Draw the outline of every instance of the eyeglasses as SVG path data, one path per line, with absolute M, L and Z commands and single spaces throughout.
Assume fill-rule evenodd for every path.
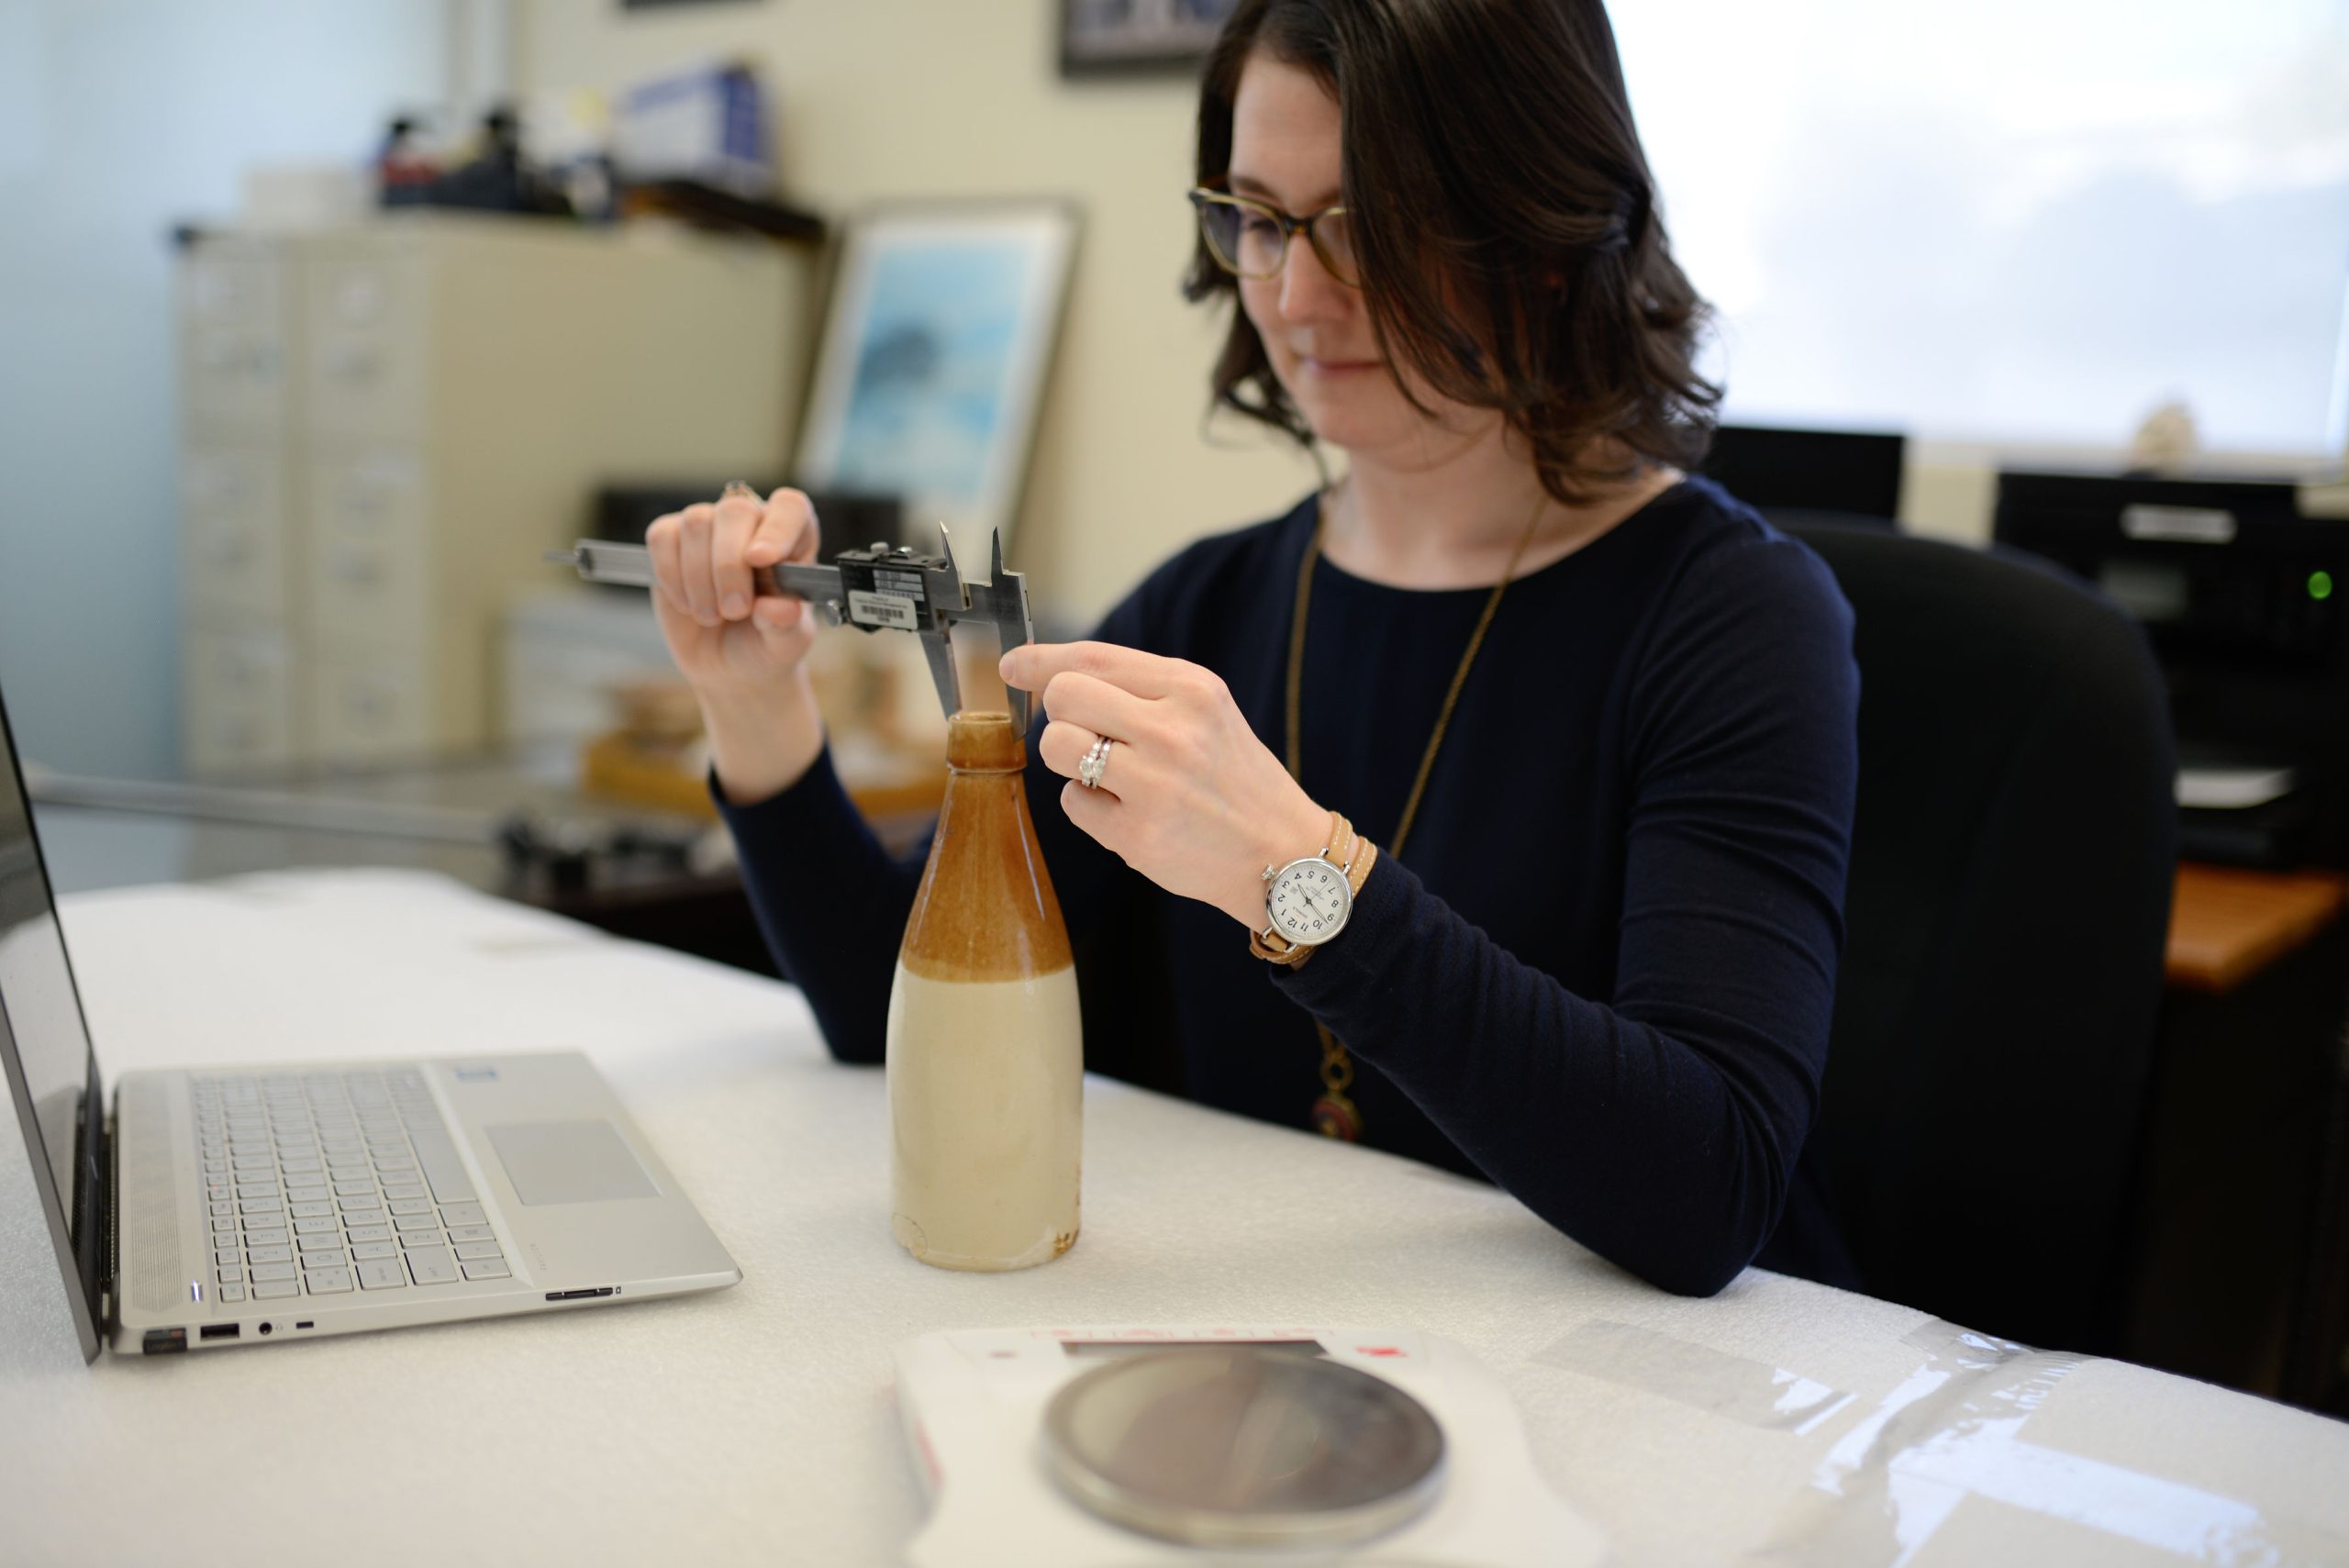
M 1291 237 L 1303 232 L 1323 268 L 1341 284 L 1357 289 L 1363 285 L 1353 238 L 1351 216 L 1343 206 L 1334 206 L 1305 217 L 1293 217 L 1265 203 L 1204 188 L 1194 188 L 1187 194 L 1198 215 L 1200 232 L 1211 255 L 1225 270 L 1244 278 L 1268 280 L 1281 275 Z

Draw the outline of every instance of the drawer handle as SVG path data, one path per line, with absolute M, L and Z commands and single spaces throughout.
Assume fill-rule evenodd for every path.
M 380 356 L 371 349 L 350 345 L 339 345 L 329 350 L 326 357 L 328 374 L 339 381 L 354 384 L 365 383 L 375 378 L 379 373 Z
M 372 558 L 359 551 L 344 550 L 332 552 L 329 561 L 329 575 L 337 582 L 351 586 L 371 586 L 381 581 L 384 575 L 378 563 Z

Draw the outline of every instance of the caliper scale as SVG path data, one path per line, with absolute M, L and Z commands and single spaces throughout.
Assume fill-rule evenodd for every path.
M 752 570 L 754 586 L 759 594 L 788 595 L 805 600 L 825 627 L 851 625 L 869 633 L 886 629 L 914 632 L 918 637 L 944 714 L 951 718 L 963 708 L 951 629 L 958 622 L 993 626 L 1005 651 L 1035 640 L 1025 576 L 1005 568 L 999 532 L 993 540 L 988 581 L 969 583 L 958 569 L 950 535 L 941 523 L 943 555 L 922 555 L 882 541 L 841 551 L 828 564 L 787 563 Z M 640 544 L 581 539 L 570 551 L 549 551 L 549 561 L 573 566 L 582 579 L 597 584 L 651 588 L 656 580 L 649 549 Z M 1030 720 L 1030 694 L 1015 687 L 1007 692 L 1012 724 L 1024 736 Z

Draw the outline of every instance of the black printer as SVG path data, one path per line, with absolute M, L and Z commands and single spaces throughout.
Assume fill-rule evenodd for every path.
M 2293 484 L 2002 472 L 1998 479 L 1994 536 L 2000 544 L 2038 553 L 2096 584 L 2145 626 L 2168 684 L 2180 761 L 2181 851 L 2187 858 L 2272 867 L 2349 865 L 2349 519 L 2304 516 Z

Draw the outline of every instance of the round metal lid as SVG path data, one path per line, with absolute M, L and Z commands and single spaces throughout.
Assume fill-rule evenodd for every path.
M 1077 1503 L 1112 1523 L 1163 1540 L 1199 1547 L 1349 1546 L 1391 1530 L 1424 1511 L 1441 1491 L 1446 1446 L 1441 1428 L 1418 1399 L 1371 1373 L 1292 1348 L 1233 1343 L 1152 1350 L 1107 1362 L 1071 1380 L 1052 1398 L 1042 1422 L 1042 1453 L 1047 1471 Z

